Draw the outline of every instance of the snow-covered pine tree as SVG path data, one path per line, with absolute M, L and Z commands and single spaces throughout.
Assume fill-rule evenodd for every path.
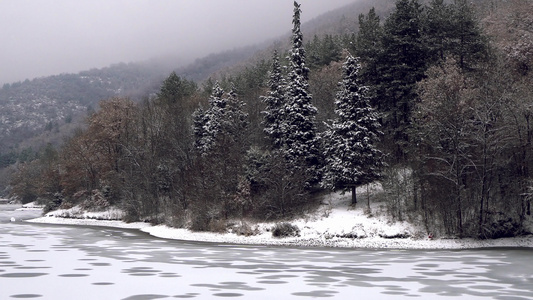
M 247 137 L 246 133 L 249 122 L 248 115 L 244 110 L 245 103 L 239 99 L 234 86 L 227 95 L 226 106 L 223 117 L 222 124 L 222 134 L 226 136 L 225 138 L 231 145 L 231 151 L 235 151 L 243 155 L 247 149 Z
M 208 100 L 209 104 L 209 108 L 206 111 L 201 108 L 197 109 L 193 114 L 193 128 L 195 139 L 194 145 L 196 150 L 203 155 L 206 155 L 212 148 L 215 145 L 217 136 L 221 130 L 222 124 L 221 126 L 222 115 L 224 114 L 224 110 L 227 105 L 227 99 L 223 98 L 224 92 L 220 85 L 216 82 L 211 95 Z
M 194 142 L 194 149 L 200 153 L 205 152 L 203 151 L 204 147 L 203 145 L 204 139 L 203 141 L 205 133 L 204 126 L 207 122 L 205 111 L 201 106 L 194 111 L 192 115 L 193 123 L 192 128 L 193 126 Z
M 277 51 L 275 49 L 272 60 L 272 68 L 269 74 L 269 78 L 268 85 L 270 90 L 267 95 L 260 98 L 267 105 L 263 113 L 263 120 L 264 132 L 270 140 L 271 149 L 280 149 L 283 144 L 283 139 L 285 132 L 282 127 L 283 123 L 284 113 L 283 109 L 286 103 L 286 82 L 283 76 L 279 58 Z
M 316 183 L 320 180 L 320 142 L 315 122 L 315 117 L 317 113 L 317 109 L 312 103 L 312 97 L 308 90 L 308 74 L 309 70 L 305 64 L 306 55 L 303 46 L 302 34 L 300 28 L 300 6 L 295 0 L 294 5 L 294 10 L 292 36 L 292 47 L 289 52 L 289 71 L 286 95 L 288 101 L 283 110 L 284 124 L 282 124 L 282 129 L 285 133 L 283 144 L 283 148 L 286 157 L 290 163 L 296 167 L 305 167 L 308 178 L 307 184 L 312 185 Z
M 233 199 L 238 192 L 239 181 L 243 174 L 243 163 L 247 147 L 247 135 L 248 115 L 243 111 L 244 104 L 238 97 L 234 89 L 227 93 L 223 91 L 218 82 L 215 82 L 211 96 L 208 100 L 210 106 L 205 110 L 199 109 L 194 113 L 195 150 L 200 154 L 196 158 L 196 168 L 202 178 L 198 178 L 196 193 L 199 198 L 204 200 L 195 203 L 195 208 L 199 217 L 194 226 L 199 229 L 204 230 L 211 220 L 221 217 L 227 218 L 232 212 L 234 203 Z
M 234 89 L 225 95 L 224 91 L 217 81 L 213 88 L 212 94 L 208 100 L 209 106 L 207 110 L 200 108 L 195 111 L 193 115 L 193 123 L 195 139 L 195 149 L 203 155 L 213 152 L 216 147 L 226 149 L 221 152 L 227 151 L 229 147 L 240 152 L 245 151 L 239 148 L 245 148 L 246 135 L 246 131 L 248 124 L 248 114 L 243 111 L 244 104 L 237 96 Z
M 330 124 L 326 124 L 328 128 L 323 135 L 325 151 L 325 164 L 322 184 L 325 188 L 352 190 L 352 205 L 357 202 L 355 190 L 357 186 L 369 183 L 379 178 L 383 167 L 382 152 L 375 147 L 381 133 L 377 114 L 371 106 L 367 91 L 367 87 L 362 85 L 359 79 L 360 64 L 357 59 L 349 54 L 343 66 L 343 79 L 339 84 L 340 88 L 336 95 L 335 108 L 336 119 Z

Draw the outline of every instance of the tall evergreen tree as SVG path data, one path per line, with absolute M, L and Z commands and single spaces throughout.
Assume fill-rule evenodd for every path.
M 473 68 L 475 64 L 487 58 L 488 54 L 487 48 L 488 48 L 485 36 L 483 35 L 474 11 L 469 1 L 463 0 L 455 0 L 453 7 L 454 7 L 453 15 L 452 32 L 452 53 L 462 69 L 468 70 Z
M 383 29 L 380 23 L 380 18 L 376 13 L 375 8 L 371 8 L 366 16 L 363 14 L 359 15 L 359 31 L 356 40 L 355 54 L 359 57 L 361 62 L 364 66 L 361 71 L 362 80 L 367 84 L 374 85 L 380 80 L 380 76 L 377 71 L 377 61 L 382 51 L 382 43 Z
M 321 63 L 321 41 L 317 34 L 313 35 L 313 39 L 309 41 L 305 44 L 305 48 L 307 53 L 308 64 L 310 68 L 314 69 L 320 67 Z
M 283 109 L 286 103 L 286 82 L 283 76 L 277 51 L 274 51 L 272 62 L 272 67 L 269 78 L 268 85 L 270 89 L 267 96 L 261 97 L 261 100 L 267 105 L 263 113 L 263 118 L 264 132 L 267 136 L 269 138 L 272 149 L 280 149 L 283 144 L 283 138 L 285 131 L 282 127 L 284 114 Z
M 397 0 L 396 9 L 387 19 L 384 24 L 382 41 L 383 49 L 379 56 L 377 71 L 380 76 L 380 81 L 376 83 L 376 96 L 374 104 L 383 115 L 384 129 L 386 133 L 384 142 L 396 161 L 405 161 L 407 153 L 406 149 L 409 139 L 407 132 L 410 126 L 412 110 L 417 96 L 415 86 L 416 82 L 422 79 L 427 68 L 427 60 L 426 49 L 422 37 L 422 26 L 421 21 L 422 7 L 417 0 Z
M 312 97 L 309 92 L 308 79 L 308 75 L 309 69 L 305 65 L 306 55 L 303 46 L 303 37 L 300 27 L 300 6 L 295 0 L 294 5 L 294 10 L 292 36 L 292 47 L 289 52 L 289 69 L 287 91 L 287 103 L 284 108 L 284 125 L 283 130 L 285 130 L 284 151 L 287 158 L 294 166 L 300 166 L 305 168 L 309 177 L 308 184 L 312 185 L 319 182 L 320 146 L 315 121 L 317 111 L 316 107 L 312 104 Z
M 340 88 L 335 98 L 335 109 L 336 119 L 329 126 L 323 137 L 325 145 L 325 167 L 322 185 L 327 188 L 334 189 L 352 189 L 352 204 L 357 204 L 355 187 L 369 183 L 379 178 L 383 164 L 381 151 L 376 148 L 376 143 L 381 133 L 377 114 L 371 106 L 367 87 L 362 85 L 359 77 L 360 65 L 357 59 L 349 54 L 343 66 L 343 79 L 339 84 Z
M 152 151 L 158 159 L 180 163 L 184 163 L 187 159 L 191 144 L 191 114 L 194 108 L 191 100 L 192 96 L 197 92 L 197 86 L 195 82 L 182 79 L 173 71 L 164 81 L 155 99 L 144 102 L 144 122 L 158 128 L 151 130 L 151 137 L 150 139 L 153 144 Z
M 428 56 L 430 63 L 444 62 L 444 61 L 449 53 L 451 45 L 451 35 L 453 28 L 453 9 L 451 5 L 444 2 L 444 0 L 432 0 L 427 7 L 424 17 L 423 25 L 424 29 L 425 42 L 428 48 Z

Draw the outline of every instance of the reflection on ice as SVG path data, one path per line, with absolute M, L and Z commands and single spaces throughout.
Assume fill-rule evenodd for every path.
M 16 295 L 11 295 L 11 298 L 28 299 L 33 298 L 38 298 L 42 297 L 42 295 L 36 294 L 18 294 Z
M 23 273 L 4 273 L 0 274 L 0 277 L 7 278 L 24 278 L 37 277 L 41 276 L 48 275 L 48 273 L 35 273 L 25 272 Z

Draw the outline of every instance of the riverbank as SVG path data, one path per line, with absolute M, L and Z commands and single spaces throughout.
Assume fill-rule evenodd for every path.
M 264 245 L 319 247 L 415 249 L 458 249 L 500 247 L 533 247 L 533 235 L 520 237 L 491 240 L 461 239 L 453 239 L 436 237 L 430 238 L 423 229 L 407 222 L 392 222 L 385 213 L 386 209 L 381 203 L 373 203 L 369 209 L 361 207 L 355 209 L 351 208 L 349 196 L 338 194 L 332 194 L 326 198 L 321 207 L 312 215 L 305 218 L 293 220 L 289 223 L 299 228 L 299 235 L 281 238 L 273 237 L 272 232 L 277 223 L 258 223 L 254 224 L 239 220 L 234 222 L 233 230 L 225 233 L 195 232 L 185 229 L 172 228 L 164 225 L 153 226 L 147 223 L 127 223 L 120 221 L 122 214 L 120 210 L 114 209 L 103 212 L 85 212 L 76 207 L 68 210 L 59 210 L 51 212 L 42 217 L 30 220 L 28 222 L 79 225 L 106 226 L 120 228 L 138 229 L 160 238 L 193 241 L 221 243 Z M 247 236 L 238 234 L 234 228 L 248 227 L 247 233 L 254 233 Z

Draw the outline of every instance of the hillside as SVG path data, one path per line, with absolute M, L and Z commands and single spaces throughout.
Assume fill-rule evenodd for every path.
M 80 116 L 97 107 L 98 101 L 114 96 L 128 96 L 139 98 L 158 88 L 158 83 L 164 76 L 162 71 L 145 64 L 127 64 L 121 63 L 102 69 L 94 69 L 74 74 L 63 74 L 8 84 L 4 85 L 0 91 L 0 138 L 3 142 L 0 148 L 0 154 L 15 148 L 25 140 L 41 133 L 54 130 Z

